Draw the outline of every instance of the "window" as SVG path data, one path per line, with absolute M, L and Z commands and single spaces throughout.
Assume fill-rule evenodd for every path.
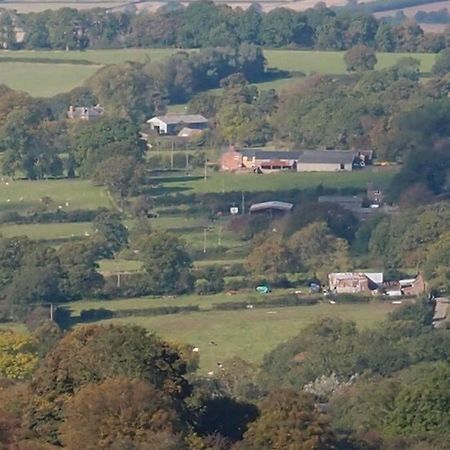
M 345 165 L 344 164 L 340 164 L 340 170 L 344 170 L 345 169 Z

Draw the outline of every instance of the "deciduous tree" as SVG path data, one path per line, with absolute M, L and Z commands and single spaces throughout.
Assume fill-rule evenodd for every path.
M 319 410 L 318 406 L 314 404 L 312 396 L 292 390 L 284 390 L 280 389 L 270 393 L 260 406 L 260 417 L 254 422 L 250 424 L 248 431 L 244 434 L 244 439 L 251 449 L 270 449 L 279 448 L 296 450 L 311 449 L 323 450 L 335 448 L 335 439 L 331 430 L 329 418 Z
M 60 430 L 62 443 L 66 448 L 76 450 L 82 448 L 88 450 L 118 448 L 139 448 L 143 445 L 156 449 L 167 449 L 162 445 L 168 437 L 173 441 L 172 448 L 183 443 L 180 438 L 175 435 L 183 429 L 180 420 L 169 399 L 149 383 L 141 380 L 132 380 L 124 378 L 112 378 L 100 384 L 88 384 L 75 394 L 73 398 L 68 402 L 65 420 Z
M 193 286 L 193 280 L 190 271 L 192 264 L 192 260 L 187 252 L 183 241 L 171 233 L 162 231 L 156 231 L 147 237 L 140 240 L 139 256 L 143 262 L 149 289 L 156 294 L 171 293 L 180 293 L 192 291 Z
M 355 46 L 346 52 L 344 56 L 344 60 L 348 71 L 363 72 L 369 70 L 373 70 L 377 62 L 375 51 L 365 45 L 360 44 Z

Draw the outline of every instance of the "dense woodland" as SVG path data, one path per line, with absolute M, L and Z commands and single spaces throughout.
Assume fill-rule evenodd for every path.
M 216 47 L 228 45 L 236 46 L 245 43 L 277 48 L 284 47 L 329 50 L 345 50 L 361 43 L 381 51 L 426 52 L 438 52 L 448 45 L 448 32 L 437 34 L 425 34 L 415 22 L 407 20 L 400 22 L 375 19 L 370 13 L 376 11 L 377 4 L 386 2 L 382 0 L 369 3 L 374 11 L 366 10 L 366 6 L 343 8 L 336 11 L 321 5 L 302 12 L 279 8 L 264 14 L 256 4 L 247 10 L 237 9 L 207 1 L 194 2 L 185 7 L 177 3 L 171 3 L 161 8 L 155 13 L 137 12 L 131 8 L 123 11 L 100 9 L 78 11 L 68 8 L 38 13 L 18 14 L 4 10 L 0 17 L 0 32 L 6 48 L 81 50 L 88 48 L 169 47 L 191 48 Z M 16 42 L 15 26 L 25 31 L 24 42 Z
M 8 349 L 0 361 L 0 446 L 6 449 L 119 449 L 185 450 L 342 449 L 366 450 L 387 449 L 446 449 L 449 439 L 448 408 L 450 404 L 448 353 L 450 342 L 448 330 L 432 330 L 431 325 L 431 306 L 420 302 L 399 309 L 375 329 L 359 332 L 354 323 L 335 319 L 321 319 L 267 355 L 262 366 L 257 368 L 239 359 L 225 361 L 217 376 L 206 378 L 194 374 L 199 358 L 191 346 L 166 343 L 138 327 L 85 325 L 63 335 L 55 324 L 45 323 L 35 327 L 31 335 L 8 332 L 0 332 L 0 348 Z

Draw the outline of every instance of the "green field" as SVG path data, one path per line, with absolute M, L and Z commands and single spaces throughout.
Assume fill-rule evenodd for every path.
M 175 53 L 180 51 L 180 49 L 170 48 L 164 48 L 162 49 L 156 48 L 154 49 L 117 49 L 72 51 L 54 50 L 31 50 L 11 51 L 3 50 L 0 54 L 0 63 L 2 58 L 25 58 L 33 60 L 40 59 L 47 59 L 51 58 L 59 60 L 71 60 L 88 61 L 99 65 L 112 64 L 120 64 L 128 61 L 143 62 L 157 62 L 162 60 Z
M 91 235 L 93 233 L 92 224 L 89 222 L 82 222 L 78 223 L 59 223 L 37 224 L 15 225 L 0 225 L 0 234 L 5 237 L 20 236 L 27 236 L 32 239 L 41 240 L 58 240 Z
M 182 191 L 200 193 L 214 193 L 238 191 L 272 191 L 298 189 L 314 188 L 320 185 L 331 188 L 346 188 L 351 187 L 364 189 L 369 181 L 382 185 L 387 184 L 395 173 L 395 170 L 386 168 L 373 168 L 364 170 L 348 172 L 308 172 L 276 173 L 263 175 L 249 174 L 210 173 L 206 181 L 200 177 L 194 177 L 190 179 L 186 177 L 179 179 L 171 178 L 166 183 L 162 177 L 160 180 L 162 188 L 166 193 Z
M 35 96 L 50 96 L 67 91 L 81 84 L 103 65 L 107 64 L 122 63 L 126 61 L 151 62 L 157 62 L 181 50 L 170 48 L 166 49 L 126 49 L 104 50 L 68 51 L 0 51 L 0 83 L 4 83 L 13 88 L 26 91 Z M 271 88 L 280 89 L 296 81 L 295 73 L 301 72 L 307 75 L 311 73 L 334 74 L 341 74 L 346 72 L 343 57 L 344 52 L 328 52 L 293 50 L 264 50 L 269 66 L 288 71 L 293 73 L 294 78 L 290 78 L 261 83 L 261 87 L 266 89 Z M 377 53 L 378 61 L 377 69 L 393 65 L 399 59 L 406 56 L 413 56 L 421 61 L 421 69 L 423 73 L 429 73 L 434 62 L 436 54 Z M 46 61 L 53 58 L 59 63 L 51 64 Z M 97 65 L 83 65 L 86 60 Z M 16 58 L 18 62 L 11 62 L 11 58 Z M 71 64 L 60 64 L 66 60 Z M 30 63 L 23 62 L 30 58 Z M 80 64 L 76 64 L 74 60 L 78 60 Z
M 0 185 L 0 211 L 13 211 L 24 212 L 32 208 L 42 208 L 43 205 L 41 199 L 44 197 L 49 197 L 53 200 L 48 210 L 56 210 L 60 205 L 62 210 L 87 209 L 95 209 L 101 207 L 111 207 L 111 203 L 108 195 L 104 188 L 95 186 L 90 181 L 84 180 L 41 180 L 37 181 L 19 180 L 12 181 L 8 179 L 2 178 Z
M 196 294 L 187 295 L 172 297 L 146 297 L 112 300 L 82 300 L 65 304 L 63 305 L 70 308 L 72 312 L 75 316 L 79 314 L 82 309 L 93 309 L 104 308 L 112 310 L 137 309 L 165 306 L 183 306 L 198 305 L 202 309 L 211 309 L 212 304 L 224 302 L 245 301 L 255 302 L 266 297 L 257 294 L 253 291 L 249 290 L 242 290 L 236 295 L 228 295 L 226 292 L 212 295 L 204 295 L 200 296 Z M 281 294 L 287 291 L 282 289 L 275 289 L 272 294 Z
M 290 308 L 259 309 L 232 311 L 212 311 L 152 317 L 136 317 L 104 321 L 103 323 L 115 323 L 130 324 L 142 326 L 170 341 L 189 343 L 199 347 L 201 361 L 200 372 L 206 373 L 217 369 L 217 362 L 221 362 L 234 356 L 238 356 L 255 363 L 260 363 L 264 355 L 280 343 L 298 334 L 300 330 L 318 318 L 324 316 L 340 317 L 344 319 L 354 320 L 361 327 L 369 327 L 382 320 L 388 312 L 392 311 L 395 307 L 389 303 L 373 302 L 366 305 L 337 305 L 323 304 Z M 209 345 L 212 340 L 217 346 Z
M 300 71 L 308 75 L 313 72 L 324 74 L 341 74 L 346 72 L 345 64 L 343 58 L 344 52 L 332 52 L 285 50 L 263 50 L 268 62 L 268 66 L 295 72 Z M 413 57 L 421 61 L 421 71 L 424 73 L 429 73 L 437 55 L 433 54 L 419 53 L 414 54 L 408 53 L 377 53 L 378 63 L 376 69 L 382 69 L 393 65 L 400 59 L 406 57 Z
M 103 260 L 99 261 L 99 270 L 102 272 L 109 272 L 128 271 L 132 272 L 142 270 L 142 264 L 140 261 L 119 259 L 114 259 L 112 260 Z
M 5 84 L 13 89 L 25 91 L 36 97 L 50 97 L 57 94 L 69 91 L 75 87 L 80 85 L 97 71 L 101 66 L 90 65 L 56 64 L 27 63 L 19 62 L 5 62 L 0 64 L 0 83 Z

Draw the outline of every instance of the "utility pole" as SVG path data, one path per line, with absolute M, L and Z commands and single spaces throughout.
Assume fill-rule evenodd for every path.
M 205 158 L 204 171 L 204 180 L 206 183 L 207 179 L 207 164 L 208 160 L 206 159 Z
M 185 158 L 186 164 L 185 162 L 186 170 L 189 168 L 189 154 L 187 150 L 185 150 Z
M 203 239 L 203 253 L 206 253 L 207 251 L 206 235 L 207 231 L 206 227 L 204 228 Z
M 173 171 L 174 165 L 174 139 L 172 139 L 171 144 L 171 168 Z
M 222 227 L 223 226 L 219 225 L 218 232 L 218 246 L 221 246 L 221 241 Z
M 245 213 L 245 194 L 242 190 L 241 210 L 242 208 L 241 214 L 244 215 Z
M 53 321 L 54 315 L 53 307 L 53 303 L 50 303 L 50 320 Z

